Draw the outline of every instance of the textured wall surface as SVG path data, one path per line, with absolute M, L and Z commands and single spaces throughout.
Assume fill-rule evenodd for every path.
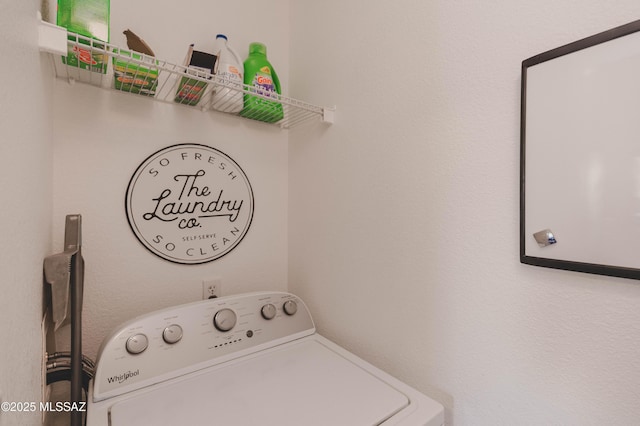
M 587 275 L 520 265 L 518 255 L 519 113 L 521 61 L 535 54 L 640 18 L 640 7 L 636 1 L 616 2 L 615 8 L 598 1 L 511 2 L 439 1 L 404 1 L 394 2 L 293 1 L 292 23 L 291 86 L 300 96 L 316 103 L 338 105 L 337 124 L 290 133 L 290 263 L 289 288 L 308 302 L 321 332 L 445 404 L 449 425 L 634 425 L 639 420 L 640 344 L 640 282 Z
M 0 143 L 0 191 L 2 202 L 0 226 L 0 269 L 2 276 L 0 283 L 0 315 L 3 325 L 0 329 L 0 339 L 3 343 L 0 352 L 0 400 L 9 402 L 26 401 L 40 402 L 41 398 L 41 339 L 40 326 L 42 314 L 42 263 L 44 256 L 48 255 L 51 241 L 50 225 L 51 209 L 51 78 L 45 60 L 38 52 L 36 18 L 37 2 L 31 0 L 22 2 L 2 2 L 3 12 L 0 16 L 0 56 L 4 58 L 0 73 L 0 132 L 2 136 Z M 40 421 L 40 413 L 0 412 L 1 426 L 36 424 Z

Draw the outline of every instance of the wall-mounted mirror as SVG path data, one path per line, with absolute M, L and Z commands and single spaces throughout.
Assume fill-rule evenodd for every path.
M 532 57 L 522 62 L 520 222 L 520 258 L 522 263 L 569 270 L 629 278 L 640 279 L 640 20 L 613 29 Z

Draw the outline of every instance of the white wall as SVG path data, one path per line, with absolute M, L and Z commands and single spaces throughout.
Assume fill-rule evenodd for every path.
M 2 200 L 0 259 L 0 318 L 3 324 L 0 328 L 0 339 L 2 346 L 0 353 L 0 401 L 41 401 L 41 344 L 40 321 L 42 314 L 42 260 L 49 253 L 51 205 L 51 87 L 46 58 L 38 52 L 36 18 L 38 2 L 31 0 L 20 2 L 3 2 L 3 11 L 0 15 L 0 54 L 4 63 L 0 70 L 0 132 L 2 136 L 0 143 L 0 192 Z M 0 413 L 0 426 L 34 424 L 39 423 L 40 413 Z
M 463 425 L 635 425 L 640 417 L 640 309 L 640 282 L 520 265 L 518 225 L 520 64 L 524 58 L 639 18 L 640 3 L 630 0 L 611 3 L 595 1 L 417 1 L 301 1 L 292 2 L 291 89 L 308 102 L 338 105 L 337 124 L 291 132 L 289 158 L 289 289 L 307 301 L 322 333 L 445 404 L 448 424 Z
M 54 174 L 54 197 L 53 210 L 54 246 L 62 246 L 64 218 L 67 213 L 81 213 L 83 218 L 83 254 L 86 264 L 83 326 L 85 355 L 95 357 L 102 339 L 119 323 L 146 312 L 175 304 L 200 300 L 202 296 L 202 280 L 217 277 L 222 278 L 223 294 L 268 289 L 285 290 L 287 285 L 287 204 L 288 158 L 287 133 L 278 128 L 218 113 L 154 102 L 142 97 L 107 92 L 81 84 L 72 85 L 60 80 L 55 83 Z M 178 143 L 195 143 L 209 145 L 227 154 L 241 166 L 252 184 L 255 200 L 254 220 L 246 236 L 232 252 L 213 262 L 201 265 L 181 265 L 168 262 L 152 254 L 138 242 L 128 225 L 124 205 L 127 184 L 137 167 L 151 154 L 164 147 Z M 126 46 L 122 30 L 129 28 L 146 40 L 159 58 L 175 63 L 182 63 L 189 44 L 194 42 L 196 49 L 212 52 L 216 33 L 226 33 L 230 43 L 244 59 L 247 55 L 249 42 L 262 41 L 268 46 L 268 54 L 286 83 L 288 77 L 289 51 L 288 0 L 269 2 L 269 8 L 257 1 L 249 1 L 242 4 L 192 1 L 187 8 L 182 2 L 138 2 L 111 0 L 111 39 L 113 44 Z
M 640 416 L 638 404 L 640 321 L 638 282 L 523 266 L 518 261 L 518 155 L 520 62 L 531 55 L 640 17 L 640 6 L 629 0 L 617 2 L 615 8 L 593 0 L 552 2 L 386 2 L 292 1 L 269 2 L 270 12 L 256 0 L 239 5 L 196 2 L 187 12 L 182 4 L 112 1 L 112 41 L 122 45 L 121 31 L 129 27 L 143 36 L 161 57 L 180 63 L 190 41 L 205 50 L 217 32 L 226 32 L 243 57 L 250 41 L 263 40 L 269 47 L 269 55 L 293 96 L 319 104 L 337 104 L 338 123 L 288 133 L 217 114 L 186 110 L 60 82 L 55 82 L 53 214 L 47 215 L 49 193 L 40 186 L 49 165 L 44 159 L 48 153 L 38 126 L 27 130 L 26 142 L 2 143 L 13 155 L 0 176 L 8 180 L 17 171 L 38 167 L 37 175 L 13 190 L 3 182 L 2 189 L 13 200 L 24 189 L 40 196 L 29 215 L 27 237 L 12 222 L 24 220 L 24 212 L 9 213 L 2 232 L 19 243 L 20 259 L 0 258 L 10 294 L 5 320 L 24 319 L 25 329 L 4 331 L 11 342 L 19 332 L 34 333 L 36 313 L 24 311 L 39 290 L 19 288 L 8 282 L 38 280 L 48 237 L 46 218 L 53 216 L 53 249 L 60 248 L 65 213 L 82 213 L 84 222 L 84 254 L 87 264 L 85 303 L 85 352 L 92 357 L 105 334 L 119 322 L 150 309 L 198 299 L 201 279 L 220 275 L 229 292 L 287 287 L 304 298 L 314 312 L 320 331 L 445 404 L 450 425 L 514 424 L 634 424 Z M 123 204 L 127 181 L 143 158 L 162 147 L 183 141 L 210 144 L 237 159 L 252 180 L 256 197 L 256 218 L 245 240 L 231 254 L 211 264 L 192 266 L 171 265 L 147 252 L 128 229 Z M 38 105 L 3 102 L 2 129 L 33 110 L 45 125 L 49 117 Z M 21 382 L 37 380 L 32 367 L 20 372 L 2 370 L 0 389 L 6 396 L 3 383 L 18 383 L 26 399 L 36 388 Z M 10 9 L 12 30 L 29 17 L 26 4 Z M 10 54 L 29 64 L 35 60 L 11 49 Z M 0 87 L 17 97 L 17 87 L 4 82 Z M 32 20 L 24 29 L 33 38 Z M 13 253 L 14 247 L 4 244 L 5 254 Z M 176 18 L 190 11 L 187 22 Z

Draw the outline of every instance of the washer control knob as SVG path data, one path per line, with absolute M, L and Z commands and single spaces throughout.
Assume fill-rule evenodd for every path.
M 226 308 L 219 311 L 214 315 L 213 322 L 215 327 L 220 331 L 225 332 L 231 330 L 236 324 L 237 318 L 235 312 L 230 309 Z
M 276 309 L 275 305 L 271 304 L 267 304 L 262 307 L 261 312 L 263 318 L 267 320 L 270 320 L 274 318 L 276 314 Z
M 162 335 L 164 341 L 169 344 L 174 344 L 181 340 L 183 333 L 182 327 L 176 324 L 172 324 L 165 328 Z
M 288 315 L 294 315 L 297 311 L 297 304 L 294 300 L 289 300 L 284 303 L 283 308 L 284 312 Z
M 133 355 L 139 354 L 143 352 L 147 349 L 148 345 L 148 339 L 146 335 L 142 334 L 137 334 L 128 338 L 126 342 L 126 348 L 127 352 Z

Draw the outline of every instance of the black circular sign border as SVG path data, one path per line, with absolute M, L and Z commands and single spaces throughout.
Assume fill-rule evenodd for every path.
M 138 166 L 132 175 L 127 186 L 124 203 L 127 221 L 132 232 L 138 241 L 145 249 L 161 259 L 177 264 L 192 265 L 200 265 L 212 262 L 225 256 L 234 250 L 244 238 L 251 227 L 255 210 L 255 198 L 253 189 L 250 181 L 247 175 L 239 164 L 231 157 L 222 151 L 205 144 L 189 143 L 179 143 L 162 148 L 147 156 Z M 167 256 L 164 256 L 153 250 L 141 240 L 135 229 L 135 224 L 130 221 L 129 201 L 131 188 L 138 173 L 147 163 L 151 158 L 162 152 L 179 147 L 200 147 L 212 150 L 221 154 L 231 161 L 243 174 L 250 191 L 252 208 L 250 216 L 245 229 L 239 239 L 227 250 L 219 256 L 209 259 L 196 262 L 190 262 L 180 261 Z

